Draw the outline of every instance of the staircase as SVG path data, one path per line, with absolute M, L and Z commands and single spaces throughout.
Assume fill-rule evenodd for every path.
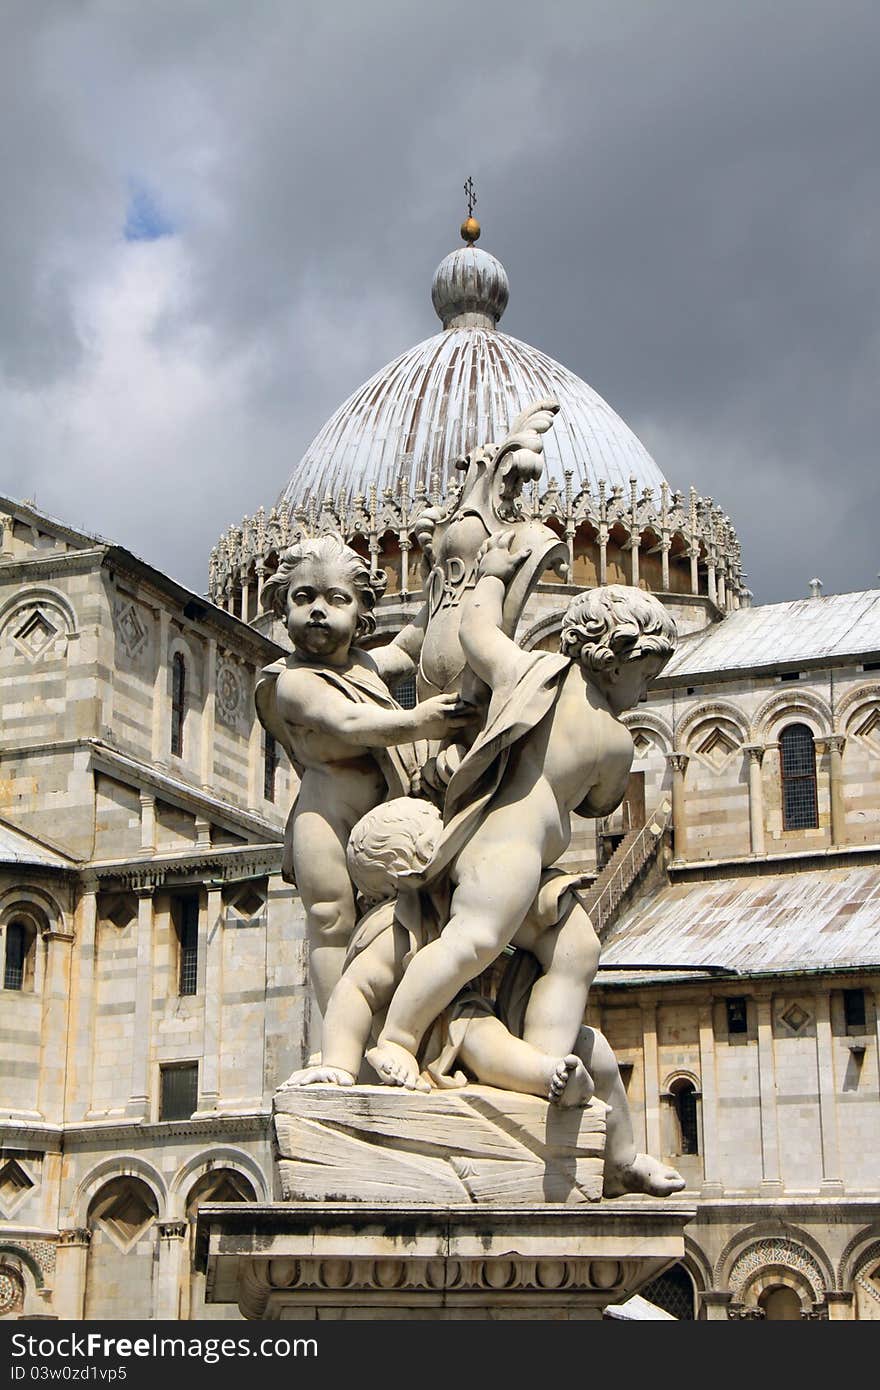
M 671 804 L 664 799 L 643 826 L 630 829 L 587 892 L 583 894 L 583 900 L 599 939 L 603 940 L 617 912 L 619 906 L 649 861 L 655 857 L 663 840 L 671 815 Z

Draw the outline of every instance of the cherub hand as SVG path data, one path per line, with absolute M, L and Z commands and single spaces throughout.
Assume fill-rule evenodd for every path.
M 457 694 L 452 693 L 432 697 L 418 704 L 412 712 L 414 726 L 414 736 L 425 739 L 443 739 L 453 730 L 462 726 L 472 720 L 476 713 L 474 707 L 462 701 Z
M 477 572 L 478 578 L 489 576 L 499 578 L 506 586 L 510 581 L 530 554 L 532 549 L 527 547 L 515 553 L 510 553 L 515 534 L 513 530 L 508 530 L 491 536 L 483 544 L 478 553 L 478 563 Z

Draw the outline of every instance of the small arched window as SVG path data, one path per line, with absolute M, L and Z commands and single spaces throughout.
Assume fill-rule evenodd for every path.
M 8 990 L 22 990 L 24 985 L 25 971 L 31 935 L 26 924 L 20 921 L 14 920 L 7 925 L 5 935 L 4 972 L 4 988 Z
M 780 751 L 783 807 L 783 826 L 786 830 L 818 827 L 818 814 L 815 751 L 813 735 L 808 726 L 802 723 L 787 725 L 780 735 Z
M 699 1131 L 697 1107 L 698 1095 L 694 1084 L 689 1080 L 682 1078 L 672 1083 L 670 1090 L 678 1128 L 678 1143 L 677 1152 L 683 1155 L 699 1153 Z
M 171 723 L 171 754 L 182 758 L 184 745 L 184 728 L 186 701 L 186 668 L 183 653 L 175 652 L 172 662 L 172 700 Z

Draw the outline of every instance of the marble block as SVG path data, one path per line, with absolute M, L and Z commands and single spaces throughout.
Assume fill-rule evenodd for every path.
M 315 1086 L 279 1092 L 274 1099 L 274 1117 L 281 1187 L 285 1201 L 355 1203 L 437 1207 L 468 1205 L 534 1206 L 543 1203 L 578 1205 L 599 1201 L 602 1196 L 606 1105 L 597 1099 L 586 1107 L 563 1109 L 532 1096 L 479 1086 L 419 1093 L 381 1086 Z

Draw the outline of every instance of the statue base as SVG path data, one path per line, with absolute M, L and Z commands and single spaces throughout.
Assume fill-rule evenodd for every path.
M 288 1201 L 319 1201 L 441 1207 L 459 1204 L 525 1206 L 549 1202 L 576 1205 L 598 1201 L 602 1197 L 606 1105 L 596 1099 L 588 1106 L 562 1109 L 539 1098 L 476 1085 L 424 1093 L 380 1086 L 317 1086 L 278 1092 L 274 1100 L 275 1130 L 282 1195 Z
M 683 1229 L 695 1211 L 679 1202 L 638 1197 L 601 1201 L 606 1106 L 597 1102 L 565 1111 L 532 1097 L 470 1085 L 463 1089 L 422 1094 L 377 1087 L 313 1087 L 279 1093 L 274 1102 L 279 1178 L 286 1201 L 269 1204 L 207 1204 L 198 1209 L 199 1243 L 207 1258 L 207 1300 L 237 1303 L 246 1318 L 268 1320 L 363 1319 L 598 1319 L 609 1303 L 621 1303 L 684 1254 Z

